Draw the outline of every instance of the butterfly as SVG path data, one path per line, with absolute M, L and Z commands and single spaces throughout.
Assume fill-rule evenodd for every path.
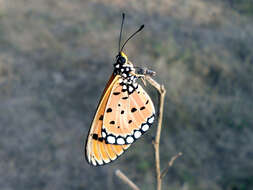
M 86 142 L 85 151 L 86 159 L 88 163 L 94 166 L 101 166 L 116 160 L 127 149 L 149 129 L 154 121 L 155 117 L 155 109 L 152 100 L 142 87 L 136 80 L 144 76 L 138 73 L 132 63 L 128 59 L 123 50 L 124 47 L 129 40 L 144 28 L 144 24 L 127 39 L 121 49 L 121 39 L 125 15 L 123 12 L 119 42 L 119 52 L 116 57 L 116 60 L 113 66 L 114 68 L 113 72 L 104 90 L 91 125 Z

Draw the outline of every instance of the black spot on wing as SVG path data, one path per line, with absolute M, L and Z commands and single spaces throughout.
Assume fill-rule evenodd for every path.
M 98 140 L 98 141 L 103 142 L 104 138 L 103 140 L 103 137 L 99 137 Z
M 143 106 L 139 109 L 142 110 L 146 109 L 145 108 L 145 106 Z
M 99 120 L 103 120 L 103 116 L 102 114 L 99 118 Z
M 110 108 L 109 107 L 106 111 L 107 113 L 112 112 L 112 109 Z
M 115 124 L 115 121 L 110 121 L 110 124 Z
M 98 134 L 93 134 L 92 137 L 94 140 L 98 140 Z
M 98 134 L 93 134 L 92 137 L 94 140 L 99 140 L 97 141 L 103 142 L 103 138 L 102 137 L 98 137 Z
M 129 120 L 128 122 L 129 124 L 132 123 L 132 120 Z
M 123 97 L 124 98 L 121 98 L 125 100 L 129 98 L 127 97 Z
M 119 92 L 113 92 L 113 95 L 119 95 L 121 93 Z
M 124 110 L 123 111 L 122 109 L 121 114 L 124 114 Z
M 134 112 L 138 110 L 136 108 L 132 108 L 131 111 L 132 112 Z

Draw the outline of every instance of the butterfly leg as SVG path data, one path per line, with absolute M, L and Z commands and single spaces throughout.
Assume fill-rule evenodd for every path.
M 137 68 L 135 69 L 139 69 L 137 71 L 137 75 L 144 75 L 155 76 L 156 72 L 155 74 L 155 71 L 150 70 L 146 68 L 135 67 Z
M 144 85 L 145 87 L 146 85 L 146 75 L 148 74 L 142 73 L 144 74 L 131 73 L 133 76 L 137 76 L 136 77 L 141 79 Z

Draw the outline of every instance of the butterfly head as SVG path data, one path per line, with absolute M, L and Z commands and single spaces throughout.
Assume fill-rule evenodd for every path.
M 114 65 L 114 73 L 116 74 L 123 75 L 125 72 L 125 74 L 129 74 L 132 71 L 134 71 L 133 64 L 127 60 L 129 59 L 127 57 L 121 50 L 118 55 L 116 57 L 116 63 Z
M 128 60 L 127 56 L 123 52 L 123 50 L 128 41 L 131 39 L 144 28 L 144 25 L 141 25 L 139 29 L 131 35 L 127 39 L 121 47 L 121 42 L 122 32 L 124 21 L 125 16 L 123 12 L 122 17 L 121 29 L 120 31 L 118 55 L 116 57 L 116 63 L 112 66 L 114 66 L 114 75 L 120 75 L 120 79 L 119 82 L 121 86 L 122 84 L 122 92 L 123 92 L 127 91 L 129 95 L 130 94 L 133 93 L 138 87 L 138 85 L 136 81 L 137 80 L 137 76 L 133 64 L 129 61 Z
M 121 65 L 127 64 L 128 63 L 128 59 L 126 55 L 121 51 L 120 51 L 118 55 L 116 57 L 116 63 L 117 63 Z

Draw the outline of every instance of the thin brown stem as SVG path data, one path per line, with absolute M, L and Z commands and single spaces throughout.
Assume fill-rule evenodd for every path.
M 160 165 L 160 148 L 159 150 L 161 131 L 162 127 L 163 111 L 164 106 L 164 102 L 166 91 L 163 85 L 158 84 L 155 80 L 148 76 L 146 76 L 146 80 L 154 87 L 155 87 L 159 94 L 159 106 L 158 119 L 158 123 L 156 135 L 154 145 L 155 154 L 156 170 L 156 176 L 157 186 L 157 190 L 161 190 L 162 184 L 161 172 Z
M 124 174 L 119 170 L 116 170 L 115 172 L 116 176 L 122 180 L 124 182 L 130 187 L 132 188 L 130 189 L 137 190 L 141 190 L 136 186 L 138 185 L 136 185 Z

